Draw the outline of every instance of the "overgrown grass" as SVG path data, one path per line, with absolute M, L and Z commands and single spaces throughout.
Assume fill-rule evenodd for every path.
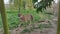
M 0 16 L 0 28 L 3 27 L 2 24 L 1 13 Z
M 18 10 L 12 10 L 14 11 L 7 10 L 6 13 L 7 13 L 8 23 L 10 29 L 17 27 L 20 22 L 19 23 L 18 12 L 19 14 Z M 39 20 L 42 19 L 46 19 L 47 16 L 49 20 L 50 18 L 51 20 L 51 16 L 44 13 L 41 13 L 41 11 L 38 15 L 38 12 L 37 14 L 35 10 L 24 10 L 20 11 L 20 13 L 26 15 L 24 14 L 29 14 L 33 15 L 34 19 L 34 22 Z M 0 29 L 2 27 L 2 23 L 1 16 L 0 14 Z
M 39 29 L 44 28 L 49 28 L 53 27 L 49 24 L 42 24 L 38 25 L 38 27 Z
M 25 28 L 21 33 L 25 33 L 33 31 L 33 28 L 27 29 L 29 28 Z

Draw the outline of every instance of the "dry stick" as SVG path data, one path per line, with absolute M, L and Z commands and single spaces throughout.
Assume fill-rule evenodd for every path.
M 57 34 L 60 34 L 60 0 L 59 1 L 59 9 L 58 20 L 57 32 Z
M 0 8 L 1 14 L 3 25 L 4 30 L 4 34 L 9 34 L 9 31 L 7 30 L 9 30 L 7 21 L 5 9 L 4 5 L 4 1 L 2 0 L 0 0 Z

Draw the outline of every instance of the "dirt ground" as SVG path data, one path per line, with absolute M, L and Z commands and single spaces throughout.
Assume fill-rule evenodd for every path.
M 43 28 L 42 30 L 38 29 L 34 29 L 34 31 L 25 33 L 21 33 L 24 28 L 23 27 L 19 27 L 13 30 L 10 30 L 10 34 L 56 34 L 57 26 L 57 17 L 54 16 L 56 15 L 53 15 L 51 20 L 49 20 L 52 25 L 52 28 Z M 3 34 L 2 30 L 1 32 L 0 30 L 0 34 Z M 30 27 L 29 25 L 28 28 Z
M 13 30 L 10 30 L 10 34 L 56 34 L 57 28 L 57 22 L 58 10 L 57 12 L 58 9 L 54 9 L 54 15 L 52 15 L 52 19 L 50 20 L 49 20 L 52 25 L 52 28 L 43 28 L 42 30 L 38 29 L 34 29 L 34 31 L 26 33 L 21 33 L 21 32 L 23 29 L 23 27 L 19 28 L 21 27 L 19 27 Z M 2 30 L 0 30 L 0 34 L 3 34 Z M 54 7 L 56 8 L 56 6 Z

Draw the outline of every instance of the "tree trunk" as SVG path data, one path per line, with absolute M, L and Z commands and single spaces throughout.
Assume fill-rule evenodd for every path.
M 9 0 L 9 7 L 11 11 L 16 9 L 13 3 L 14 0 Z
M 23 9 L 23 0 L 19 0 L 19 4 L 18 4 L 20 7 L 20 9 Z
M 26 0 L 26 9 L 33 9 L 33 4 L 32 0 Z
M 6 14 L 4 5 L 4 1 L 2 0 L 0 0 L 0 8 L 1 14 L 3 25 L 4 30 L 4 34 L 9 34 L 9 32 L 8 29 L 9 31 L 8 24 Z
M 14 0 L 14 6 L 19 9 L 19 8 L 22 9 L 23 7 L 23 0 Z
M 60 0 L 59 1 L 59 10 L 58 14 L 59 12 L 58 17 L 58 23 L 57 34 L 60 34 Z

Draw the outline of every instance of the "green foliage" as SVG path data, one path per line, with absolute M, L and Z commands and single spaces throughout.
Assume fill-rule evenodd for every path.
M 24 33 L 25 33 L 33 31 L 33 29 L 31 27 L 30 29 L 26 28 L 21 32 Z
M 0 28 L 3 27 L 2 24 L 1 13 L 0 16 Z
M 48 24 L 42 24 L 38 25 L 38 28 L 51 28 L 52 26 Z
M 8 18 L 9 26 L 10 29 L 15 27 L 19 24 L 19 20 L 17 14 L 18 13 L 7 13 Z
M 37 4 L 39 7 L 37 9 L 37 13 L 42 12 L 42 8 L 43 10 L 46 9 L 46 7 L 51 7 L 52 3 L 54 0 L 42 0 Z M 41 6 L 39 6 L 40 4 Z
M 21 28 L 22 26 L 25 27 L 29 25 L 29 22 L 25 23 L 27 22 L 23 22 L 23 24 L 21 21 L 20 26 Z
M 33 0 L 33 3 L 37 2 L 39 0 Z
M 11 10 L 7 11 L 6 10 L 8 19 L 9 28 L 12 29 L 10 28 L 15 28 L 20 22 L 19 21 L 17 9 L 14 13 L 14 11 L 9 11 Z M 34 18 L 35 22 L 37 19 L 38 21 L 40 17 L 39 17 L 35 11 L 31 10 L 23 10 L 22 9 L 21 14 L 25 14 L 23 15 L 28 14 L 32 14 Z M 23 26 L 24 24 L 24 26 L 29 24 L 27 23 L 22 23 Z M 3 23 L 1 21 L 0 19 L 0 23 Z M 1 17 L 1 16 L 0 15 L 0 17 Z
M 15 28 L 20 24 L 20 26 L 22 26 L 27 27 L 25 26 L 29 25 L 29 20 L 27 23 L 23 22 L 23 23 L 18 21 L 20 21 L 20 20 L 18 16 L 18 10 L 14 11 L 16 10 L 11 11 L 9 10 L 5 11 L 7 12 L 8 21 L 9 27 L 10 29 Z M 35 23 L 37 21 L 46 19 L 47 16 L 49 20 L 50 18 L 51 20 L 51 15 L 50 15 L 43 13 L 40 12 L 38 15 L 35 10 L 23 10 L 19 13 L 26 15 L 24 14 L 29 14 L 33 15 L 34 21 Z M 2 23 L 1 16 L 0 14 L 0 25 L 1 23 L 0 28 L 2 27 Z M 32 21 L 32 23 L 33 23 L 33 22 Z

